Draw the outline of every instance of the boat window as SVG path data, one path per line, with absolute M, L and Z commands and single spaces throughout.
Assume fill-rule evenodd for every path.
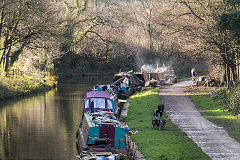
M 105 108 L 105 99 L 103 98 L 91 98 L 91 103 L 93 100 L 94 104 L 94 108 Z
M 129 78 L 127 77 L 126 76 L 120 85 L 121 87 L 125 87 L 129 86 Z
M 117 99 L 116 101 L 115 99 L 114 104 L 115 112 L 117 110 L 118 106 Z
M 107 100 L 107 107 L 108 109 L 112 109 L 112 102 L 109 100 Z
M 89 100 L 88 98 L 85 102 L 85 108 L 89 108 Z
M 127 85 L 126 83 L 122 83 L 121 82 L 120 87 L 124 88 L 128 86 Z

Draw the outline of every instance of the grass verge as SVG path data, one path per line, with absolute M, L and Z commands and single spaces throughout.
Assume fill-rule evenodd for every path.
M 197 145 L 183 132 L 176 126 L 172 123 L 168 117 L 164 113 L 164 118 L 166 119 L 166 123 L 165 128 L 161 131 L 156 128 L 152 129 L 151 122 L 153 116 L 153 112 L 149 108 L 157 109 L 157 106 L 161 103 L 160 98 L 157 92 L 159 90 L 156 88 L 139 93 L 130 97 L 131 101 L 128 113 L 128 115 L 124 121 L 127 123 L 133 132 L 138 131 L 138 133 L 131 135 L 132 140 L 135 141 L 141 153 L 149 160 L 204 160 L 209 159 L 207 155 L 205 155 Z
M 240 127 L 240 115 L 236 116 L 230 115 L 226 110 L 222 110 L 222 104 L 218 103 L 211 99 L 209 90 L 210 92 L 210 90 L 214 89 L 210 87 L 205 87 L 205 89 L 201 87 L 199 89 L 195 89 L 195 91 L 193 92 L 189 92 L 189 88 L 187 91 L 188 94 L 200 113 L 207 119 L 216 124 L 219 126 L 224 127 L 227 132 L 229 135 L 230 136 L 240 143 L 240 131 L 239 133 Z
M 14 98 L 19 97 L 30 94 L 35 93 L 46 91 L 56 86 L 56 82 L 55 79 L 49 76 L 47 76 L 44 78 L 40 80 L 37 80 L 32 77 L 28 76 L 10 76 L 12 77 L 8 77 L 0 78 L 0 100 L 4 100 Z
M 178 82 L 189 80 L 193 79 L 190 77 L 187 78 L 181 78 L 177 79 L 177 83 Z

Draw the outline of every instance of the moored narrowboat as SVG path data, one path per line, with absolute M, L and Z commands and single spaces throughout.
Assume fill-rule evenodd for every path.
M 126 99 L 134 93 L 135 93 L 135 91 L 140 89 L 141 91 L 141 87 L 144 86 L 145 81 L 144 83 L 143 79 L 144 79 L 142 74 L 136 74 L 132 72 L 134 71 L 131 71 L 127 72 L 121 72 L 117 74 L 114 75 L 113 80 L 114 82 L 111 84 L 118 86 L 119 88 L 119 92 L 118 97 L 121 99 Z
M 108 152 L 117 153 L 117 152 L 125 149 L 125 129 L 124 125 L 119 122 L 114 116 L 108 113 L 104 112 L 97 112 L 93 113 L 87 112 L 84 115 L 82 122 L 79 128 L 78 143 L 78 152 L 91 150 L 97 152 Z
M 116 86 L 112 84 L 107 84 L 103 85 L 96 85 L 93 87 L 93 91 L 107 91 L 111 94 L 116 94 L 117 96 L 119 92 L 119 88 Z
M 83 114 L 82 120 L 77 131 L 77 136 L 76 134 L 77 142 L 77 147 L 79 154 L 85 151 L 98 152 L 110 152 L 115 154 L 117 153 L 124 152 L 126 147 L 125 135 L 128 128 L 127 126 L 121 123 L 115 115 L 117 114 L 118 110 L 117 101 L 116 96 L 112 95 L 108 92 L 104 91 L 91 91 L 86 93 L 86 98 L 85 98 Z

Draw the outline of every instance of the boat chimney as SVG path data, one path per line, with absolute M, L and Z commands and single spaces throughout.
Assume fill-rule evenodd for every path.
M 91 113 L 94 113 L 94 101 L 92 101 L 91 104 L 90 108 L 91 106 L 90 110 L 91 108 Z
M 143 67 L 141 67 L 140 70 L 141 73 L 143 73 Z
M 158 63 L 157 65 L 157 70 L 158 68 Z

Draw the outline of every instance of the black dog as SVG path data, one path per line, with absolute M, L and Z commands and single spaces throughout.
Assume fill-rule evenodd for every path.
M 153 119 L 152 120 L 152 128 L 154 128 L 155 124 L 161 131 L 166 123 L 164 118 L 160 118 L 162 117 L 162 114 L 164 110 L 164 105 L 159 105 L 157 110 L 153 111 L 154 115 Z M 157 115 L 159 114 L 160 116 Z
M 164 105 L 160 104 L 158 107 L 158 108 L 155 112 L 155 113 L 158 118 L 158 115 L 159 113 L 161 118 L 164 110 Z

